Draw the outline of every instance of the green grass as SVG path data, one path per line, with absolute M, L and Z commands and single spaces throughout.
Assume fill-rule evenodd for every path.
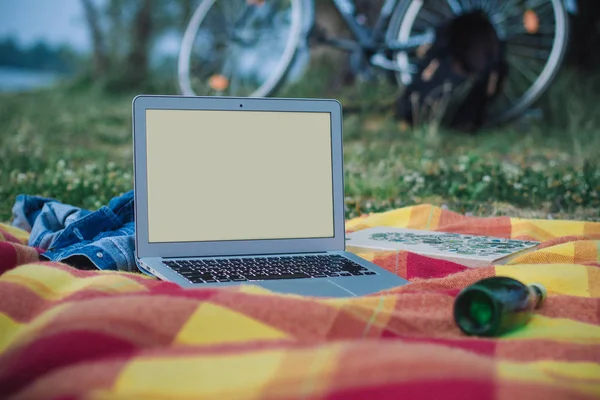
M 424 126 L 403 133 L 388 114 L 364 113 L 346 115 L 344 120 L 346 217 L 414 204 L 431 203 L 460 212 L 483 216 L 508 215 L 525 217 L 600 220 L 600 171 L 597 154 L 600 147 L 600 115 L 594 112 L 594 88 L 570 74 L 564 74 L 543 102 L 553 119 L 546 123 L 519 123 L 471 136 Z M 93 209 L 105 204 L 111 197 L 133 188 L 132 169 L 131 103 L 134 94 L 108 95 L 92 89 L 70 89 L 62 88 L 27 94 L 5 94 L 0 96 L 0 221 L 9 221 L 16 194 L 22 193 L 48 196 L 67 203 Z M 301 83 L 281 94 L 302 97 L 336 97 L 349 102 L 368 105 L 394 92 L 392 88 L 384 86 L 357 85 L 341 93 L 322 92 L 326 79 L 317 70 Z

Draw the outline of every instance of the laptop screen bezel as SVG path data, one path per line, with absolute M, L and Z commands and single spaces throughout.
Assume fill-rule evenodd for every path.
M 342 106 L 337 100 L 323 99 L 242 98 L 230 97 L 198 97 L 139 95 L 132 101 L 132 119 L 134 155 L 134 184 L 136 243 L 136 257 L 141 258 L 205 257 L 214 256 L 303 253 L 333 251 L 342 251 L 345 247 L 343 162 L 342 127 Z M 331 115 L 331 132 L 333 212 L 333 237 L 319 238 L 262 239 L 222 241 L 149 243 L 147 183 L 146 109 L 178 110 L 217 110 L 237 112 L 252 111 L 313 112 L 325 112 Z

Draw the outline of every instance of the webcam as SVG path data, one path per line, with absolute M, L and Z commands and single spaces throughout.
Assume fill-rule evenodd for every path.
M 240 105 L 239 105 L 241 109 L 243 106 L 241 103 Z

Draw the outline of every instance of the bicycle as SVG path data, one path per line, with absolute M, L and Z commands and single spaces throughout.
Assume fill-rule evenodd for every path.
M 435 27 L 447 20 L 471 11 L 482 10 L 486 12 L 498 35 L 506 43 L 507 59 L 511 71 L 500 96 L 494 103 L 487 119 L 492 123 L 503 123 L 518 116 L 536 102 L 552 83 L 564 60 L 569 36 L 568 13 L 576 13 L 574 2 L 567 0 L 385 0 L 374 24 L 365 24 L 364 17 L 356 13 L 356 3 L 351 0 L 331 0 L 354 39 L 326 38 L 321 40 L 332 47 L 352 53 L 368 67 L 392 74 L 399 86 L 409 85 L 416 70 L 417 50 L 429 45 L 435 40 Z M 201 0 L 191 18 L 183 35 L 178 62 L 178 81 L 182 95 L 217 95 L 263 97 L 273 95 L 296 65 L 300 54 L 305 54 L 311 41 L 319 32 L 315 23 L 315 0 Z

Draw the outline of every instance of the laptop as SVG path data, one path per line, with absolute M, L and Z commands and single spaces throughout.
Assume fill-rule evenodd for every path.
M 244 284 L 257 285 L 274 292 L 327 297 L 344 297 L 365 295 L 404 284 L 408 281 L 345 250 L 344 194 L 341 104 L 334 100 L 304 99 L 163 96 L 141 95 L 133 100 L 134 177 L 135 197 L 135 258 L 141 270 L 184 287 L 221 287 Z

